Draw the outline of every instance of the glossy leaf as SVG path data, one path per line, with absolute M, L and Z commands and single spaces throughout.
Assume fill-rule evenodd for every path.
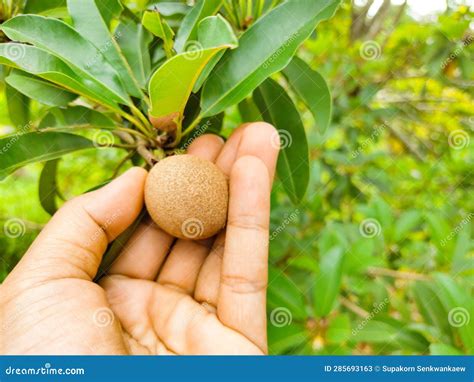
M 341 285 L 344 255 L 344 251 L 339 247 L 335 247 L 328 252 L 322 255 L 320 259 L 320 265 L 318 274 L 316 276 L 316 281 L 314 286 L 313 299 L 315 314 L 319 317 L 324 317 L 328 315 L 335 306 Z
M 239 112 L 243 123 L 260 121 L 262 120 L 262 116 L 258 108 L 255 104 L 252 98 L 247 98 L 243 100 L 238 104 L 238 106 Z
M 30 124 L 30 102 L 29 98 L 24 95 L 11 86 L 7 85 L 5 87 L 5 92 L 8 111 L 10 119 L 13 125 L 18 129 L 23 129 Z
M 309 335 L 303 324 L 290 323 L 290 325 L 278 326 L 273 325 L 270 320 L 268 324 L 268 333 L 269 341 L 268 345 L 270 354 L 283 354 L 291 349 L 299 347 L 310 340 Z
M 294 203 L 299 203 L 303 198 L 306 192 L 309 181 L 309 160 L 308 145 L 304 128 L 299 112 L 284 88 L 271 79 L 267 79 L 254 93 L 254 99 L 264 119 L 269 123 L 276 127 L 280 134 L 281 149 L 278 161 L 277 168 L 278 175 L 284 186 L 286 191 Z M 277 143 L 278 139 L 274 137 Z
M 151 61 L 149 49 L 149 46 L 152 40 L 152 36 L 142 25 L 129 21 L 124 21 L 116 28 L 116 34 L 120 36 L 118 43 L 122 52 L 133 72 L 136 79 L 141 87 L 145 88 L 148 82 L 149 77 L 151 73 Z
M 171 57 L 173 54 L 173 43 L 174 32 L 164 19 L 163 19 L 158 11 L 148 11 L 144 13 L 142 21 L 143 26 L 154 35 L 162 40 L 164 49 L 168 57 Z
M 308 64 L 298 57 L 294 57 L 290 63 L 283 71 L 291 86 L 309 109 L 315 118 L 316 125 L 322 134 L 326 131 L 331 121 L 332 115 L 332 96 L 328 84 L 322 75 L 311 68 Z
M 66 0 L 27 0 L 24 11 L 24 13 L 41 14 L 50 13 L 55 10 L 66 10 Z
M 40 176 L 39 183 L 39 197 L 41 205 L 45 211 L 52 215 L 57 211 L 56 197 L 57 193 L 57 170 L 59 159 L 55 159 L 45 162 L 45 163 Z
M 0 27 L 9 38 L 21 42 L 29 43 L 49 52 L 63 60 L 69 65 L 82 77 L 101 88 L 102 93 L 113 100 L 125 104 L 129 104 L 130 100 L 122 86 L 120 78 L 112 66 L 107 62 L 100 49 L 87 40 L 69 25 L 59 20 L 35 15 L 20 15 L 5 22 Z
M 81 126 L 85 126 L 97 128 L 113 128 L 115 124 L 113 120 L 109 118 L 106 114 L 100 112 L 83 106 L 73 106 L 66 108 L 53 108 L 44 116 L 39 125 L 39 129 L 52 128 L 68 128 Z
M 186 44 L 197 41 L 197 33 L 199 22 L 206 17 L 213 15 L 219 10 L 224 0 L 199 0 L 195 6 L 191 10 L 184 18 L 175 40 L 175 50 L 180 53 L 188 49 Z
M 72 134 L 56 132 L 32 132 L 24 134 L 18 134 L 7 136 L 0 138 L 0 150 L 2 153 L 2 161 L 0 161 L 0 180 L 19 168 L 32 163 L 45 161 L 59 158 L 68 153 L 75 151 L 94 147 L 93 142 L 84 137 Z
M 103 94 L 102 87 L 80 77 L 66 64 L 58 58 L 51 54 L 41 49 L 29 45 L 13 43 L 7 43 L 5 44 L 0 44 L 0 64 L 4 64 L 24 71 L 50 81 L 70 91 L 84 96 L 101 104 L 117 109 L 118 107 L 117 103 Z
M 46 105 L 53 106 L 65 106 L 77 98 L 77 94 L 71 93 L 51 83 L 25 73 L 20 71 L 13 71 L 6 79 L 6 81 L 9 85 L 28 97 Z
M 150 115 L 155 118 L 155 126 L 164 130 L 174 126 L 180 126 L 183 119 L 183 114 L 185 107 L 194 85 L 202 71 L 211 58 L 221 50 L 226 48 L 226 46 L 212 48 L 198 51 L 183 53 L 174 57 L 161 66 L 153 75 L 150 81 L 149 90 L 151 105 Z
M 75 29 L 84 37 L 94 44 L 113 67 L 119 75 L 121 80 L 129 94 L 135 97 L 140 97 L 142 94 L 136 79 L 134 78 L 132 70 L 120 50 L 117 42 L 122 36 L 117 30 L 113 36 L 109 30 L 107 23 L 104 19 L 99 9 L 98 4 L 102 4 L 102 9 L 108 9 L 111 3 L 116 3 L 116 0 L 101 0 L 96 2 L 96 0 L 68 0 L 68 9 L 73 21 Z
M 204 19 L 199 23 L 198 32 L 198 42 L 205 48 L 211 48 L 226 45 L 233 49 L 235 49 L 238 45 L 238 40 L 233 31 L 231 26 L 222 16 L 218 15 L 219 16 L 210 16 Z M 220 51 L 211 59 L 202 72 L 194 87 L 193 92 L 198 92 L 211 72 L 223 56 L 226 51 Z
M 285 68 L 301 43 L 307 39 L 321 20 L 334 12 L 340 0 L 324 0 L 320 1 L 308 0 L 300 0 L 298 1 L 287 1 L 268 13 L 249 28 L 239 39 L 239 48 L 226 53 L 204 86 L 202 98 L 202 110 L 204 116 L 216 114 L 241 101 L 246 97 L 267 78 L 272 74 Z

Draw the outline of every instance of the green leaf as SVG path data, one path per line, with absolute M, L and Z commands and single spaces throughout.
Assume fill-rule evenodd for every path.
M 9 85 L 28 97 L 46 105 L 53 106 L 65 106 L 76 99 L 77 95 L 69 92 L 51 83 L 17 70 L 14 70 L 6 79 L 6 81 Z
M 65 10 L 66 6 L 66 0 L 27 0 L 24 10 L 24 13 L 39 14 L 49 13 L 53 10 Z
M 464 354 L 457 349 L 449 345 L 440 343 L 438 344 L 431 344 L 429 348 L 430 348 L 430 354 L 433 355 L 462 355 Z
M 123 4 L 122 6 L 121 0 L 96 0 L 96 4 L 107 26 L 111 26 L 110 25 L 113 19 L 118 18 L 124 9 Z
M 358 342 L 365 342 L 379 344 L 389 345 L 396 348 L 409 349 L 419 352 L 425 352 L 429 345 L 429 343 L 424 336 L 417 332 L 406 328 L 406 325 L 395 320 L 387 319 L 373 319 L 367 321 L 359 328 L 353 329 L 353 335 L 352 340 Z
M 119 108 L 116 102 L 109 98 L 101 86 L 97 86 L 86 79 L 80 77 L 66 64 L 58 58 L 51 54 L 41 49 L 29 45 L 13 43 L 8 43 L 4 44 L 0 44 L 0 64 L 4 64 L 24 71 L 50 81 L 70 91 L 83 96 L 101 104 L 109 106 L 115 109 Z
M 115 126 L 114 121 L 101 112 L 82 106 L 74 106 L 66 108 L 51 108 L 41 121 L 39 125 L 39 129 L 52 128 L 68 128 L 72 127 L 85 126 L 97 128 L 112 128 Z
M 185 107 L 194 85 L 202 71 L 211 58 L 221 50 L 226 48 L 226 46 L 219 47 L 190 52 L 183 53 L 174 57 L 161 66 L 153 75 L 149 84 L 149 91 L 151 103 L 150 115 L 157 119 L 155 126 L 164 130 L 171 126 L 180 127 L 183 119 L 183 114 Z
M 304 320 L 307 316 L 305 307 L 304 296 L 298 287 L 282 272 L 276 268 L 270 267 L 269 272 L 268 292 L 267 299 L 269 309 L 285 308 L 290 312 L 292 320 Z
M 462 286 L 457 283 L 450 277 L 444 274 L 438 273 L 434 275 L 435 281 L 434 289 L 443 306 L 446 313 L 443 318 L 459 336 L 467 352 L 471 354 L 474 350 L 474 301 L 469 293 Z
M 84 38 L 69 25 L 60 20 L 34 15 L 20 15 L 5 22 L 0 27 L 9 38 L 16 41 L 29 43 L 49 52 L 63 60 L 77 72 L 80 77 L 99 88 L 104 95 L 119 103 L 130 104 L 130 100 L 121 83 L 120 77 L 111 65 L 107 62 L 100 49 Z
M 413 285 L 412 289 L 416 303 L 420 312 L 428 324 L 434 325 L 441 333 L 447 335 L 449 339 L 451 335 L 451 329 L 447 320 L 448 313 L 443 306 L 438 296 L 438 291 L 432 287 L 431 283 L 425 282 L 417 282 Z
M 118 34 L 117 30 L 112 37 L 107 24 L 99 10 L 98 5 L 101 2 L 103 9 L 108 9 L 108 3 L 116 3 L 116 0 L 99 0 L 96 5 L 96 0 L 68 0 L 68 9 L 73 21 L 75 29 L 84 37 L 93 43 L 117 72 L 128 93 L 135 97 L 141 97 L 142 93 L 138 84 L 128 63 L 125 59 L 120 50 L 117 42 L 122 36 Z
M 206 17 L 213 15 L 219 10 L 224 0 L 199 0 L 198 2 L 184 18 L 175 40 L 175 49 L 179 54 L 187 49 L 187 44 L 197 40 L 197 33 L 199 22 Z
M 277 166 L 278 175 L 284 186 L 286 191 L 294 203 L 299 203 L 303 198 L 306 192 L 309 181 L 309 158 L 308 145 L 304 128 L 298 110 L 284 88 L 271 79 L 267 79 L 254 93 L 254 99 L 262 115 L 266 121 L 276 127 L 280 134 L 281 148 Z
M 298 347 L 305 343 L 310 341 L 309 335 L 304 326 L 304 325 L 292 323 L 291 325 L 283 326 L 274 326 L 270 321 L 268 324 L 268 341 L 269 353 L 272 354 L 279 355 L 294 348 Z
M 29 98 L 25 96 L 14 88 L 6 84 L 5 93 L 9 115 L 11 121 L 14 126 L 18 129 L 25 129 L 30 123 L 30 102 Z
M 344 251 L 339 247 L 335 247 L 321 257 L 319 271 L 317 275 L 313 293 L 314 312 L 319 317 L 325 317 L 331 312 L 335 305 L 338 297 L 341 285 L 344 255 Z
M 119 24 L 116 30 L 116 34 L 122 36 L 118 39 L 118 43 L 122 52 L 133 72 L 141 88 L 146 88 L 151 71 L 151 60 L 149 50 L 149 46 L 152 40 L 152 35 L 141 25 L 127 20 Z
M 238 106 L 239 112 L 243 123 L 261 121 L 263 118 L 257 106 L 253 100 L 252 98 L 247 98 L 243 100 L 238 104 Z
M 417 226 L 421 223 L 422 217 L 421 212 L 414 210 L 410 210 L 412 211 L 407 211 L 402 214 L 398 219 L 395 224 L 394 232 L 394 236 L 393 238 L 394 242 L 398 242 L 404 239 L 406 239 L 406 235 L 410 232 Z
M 298 57 L 294 57 L 290 63 L 283 71 L 291 86 L 309 109 L 313 115 L 320 133 L 324 133 L 327 129 L 331 121 L 332 115 L 332 96 L 328 84 L 322 75 L 311 68 L 308 64 Z
M 88 139 L 78 135 L 58 132 L 32 132 L 24 134 L 16 134 L 0 138 L 0 154 L 2 159 L 0 162 L 0 180 L 5 178 L 5 177 L 19 168 L 32 163 L 45 161 L 59 158 L 68 153 L 75 151 L 94 147 L 93 142 Z
M 57 211 L 56 197 L 58 188 L 57 181 L 57 170 L 59 159 L 56 159 L 45 162 L 45 163 L 40 176 L 39 183 L 39 197 L 41 205 L 45 211 L 52 215 Z
M 174 32 L 164 19 L 163 19 L 158 11 L 148 11 L 144 13 L 142 21 L 143 26 L 148 30 L 154 35 L 160 38 L 163 42 L 163 46 L 165 50 L 167 57 L 171 57 L 173 54 L 173 42 Z
M 110 268 L 114 262 L 123 250 L 128 241 L 131 237 L 147 214 L 146 210 L 144 208 L 135 221 L 110 244 L 106 252 L 103 257 L 97 273 L 94 279 L 94 283 L 98 281 L 107 274 Z
M 326 338 L 329 343 L 340 344 L 346 342 L 350 338 L 351 332 L 351 322 L 349 316 L 346 314 L 340 314 L 331 320 L 328 327 L 326 334 Z
M 204 86 L 201 103 L 204 116 L 216 114 L 241 101 L 246 97 L 267 78 L 271 75 L 285 68 L 301 43 L 309 37 L 318 23 L 325 17 L 334 12 L 340 1 L 336 0 L 300 0 L 298 1 L 287 1 L 268 13 L 249 28 L 239 39 L 239 48 L 226 53 Z
M 235 49 L 238 45 L 238 40 L 233 31 L 231 26 L 222 16 L 218 15 L 219 16 L 210 16 L 204 19 L 199 23 L 198 32 L 198 39 L 203 48 L 211 48 L 224 45 L 228 46 L 232 49 Z M 226 51 L 220 51 L 211 59 L 202 72 L 193 89 L 193 92 L 198 92 L 211 72 L 223 56 Z

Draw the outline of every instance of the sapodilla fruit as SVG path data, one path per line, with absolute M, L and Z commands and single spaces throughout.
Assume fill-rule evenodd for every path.
M 179 155 L 164 158 L 152 168 L 147 178 L 145 188 L 145 201 L 148 212 L 157 225 L 166 232 L 175 237 L 191 240 L 196 240 L 208 238 L 214 235 L 225 226 L 228 206 L 228 185 L 226 177 L 215 164 L 201 158 L 190 155 Z

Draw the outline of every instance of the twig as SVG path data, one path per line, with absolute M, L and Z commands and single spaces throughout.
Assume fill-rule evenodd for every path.
M 365 310 L 354 303 L 348 299 L 342 296 L 339 299 L 342 305 L 357 315 L 365 319 L 369 317 L 370 313 Z
M 430 280 L 430 277 L 422 274 L 411 272 L 398 271 L 384 268 L 370 267 L 367 271 L 368 274 L 375 277 L 380 276 L 395 278 L 400 279 L 420 281 L 425 281 Z

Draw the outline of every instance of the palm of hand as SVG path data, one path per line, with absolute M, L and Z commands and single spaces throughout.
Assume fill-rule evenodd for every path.
M 145 174 L 140 170 L 133 170 L 126 179 L 120 179 L 103 189 L 76 199 L 58 212 L 2 286 L 0 296 L 0 318 L 3 323 L 0 353 L 27 354 L 262 354 L 266 352 L 266 325 L 265 308 L 269 199 L 269 181 L 272 177 L 278 150 L 269 146 L 275 132 L 268 124 L 239 128 L 225 146 L 216 136 L 204 136 L 196 140 L 189 149 L 190 153 L 215 161 L 230 178 L 230 194 L 228 229 L 214 240 L 196 242 L 173 239 L 150 222 L 142 223 L 100 284 L 91 282 L 107 244 L 130 224 L 142 208 L 142 197 Z M 114 220 L 110 219 L 110 211 L 115 209 Z M 137 196 L 130 202 L 130 194 Z

